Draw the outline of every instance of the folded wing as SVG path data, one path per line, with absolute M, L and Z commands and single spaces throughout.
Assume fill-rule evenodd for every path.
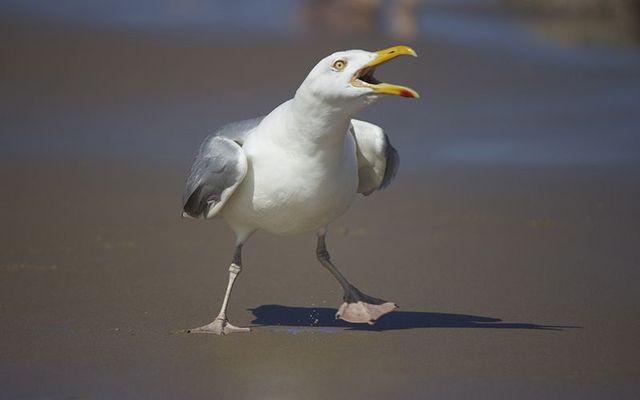
M 191 169 L 183 195 L 183 216 L 195 218 L 201 217 L 212 218 L 221 210 L 225 203 L 245 177 L 247 170 L 247 159 L 241 147 L 246 138 L 261 121 L 262 117 L 250 120 L 242 121 L 227 125 L 214 134 L 206 138 L 199 150 Z
M 359 120 L 352 119 L 350 131 L 355 138 L 358 164 L 358 171 L 359 181 L 358 192 L 366 196 L 377 190 L 381 190 L 389 185 L 395 176 L 399 165 L 399 156 L 396 150 L 391 144 L 388 137 L 380 127 L 371 123 Z

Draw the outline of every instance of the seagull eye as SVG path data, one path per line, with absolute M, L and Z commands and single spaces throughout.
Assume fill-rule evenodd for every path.
M 344 69 L 346 65 L 346 61 L 340 60 L 338 60 L 333 63 L 332 68 L 337 71 L 340 71 Z

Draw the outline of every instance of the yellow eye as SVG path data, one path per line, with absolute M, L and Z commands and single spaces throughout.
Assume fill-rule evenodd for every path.
M 337 71 L 340 71 L 344 69 L 346 65 L 346 61 L 340 60 L 338 60 L 333 63 L 332 68 Z

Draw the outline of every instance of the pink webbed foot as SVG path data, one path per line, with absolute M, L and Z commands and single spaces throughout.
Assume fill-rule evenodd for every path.
M 211 334 L 224 335 L 232 333 L 247 333 L 251 331 L 250 328 L 243 327 L 239 327 L 232 325 L 226 318 L 222 318 L 218 317 L 212 322 L 206 325 L 197 328 L 189 329 L 185 332 L 190 333 L 196 333 Z
M 344 303 L 340 307 L 336 314 L 336 318 L 353 323 L 364 323 L 373 324 L 379 318 L 397 308 L 396 304 L 392 302 L 388 302 L 384 300 L 370 296 L 358 290 L 357 288 L 350 286 L 345 291 Z
M 354 323 L 363 323 L 374 324 L 377 319 L 386 314 L 396 309 L 397 305 L 391 302 L 384 302 L 380 304 L 372 304 L 361 301 L 351 303 L 345 302 L 340 306 L 335 318 Z

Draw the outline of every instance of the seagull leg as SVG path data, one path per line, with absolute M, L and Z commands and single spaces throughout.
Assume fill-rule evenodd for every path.
M 226 311 L 231 291 L 235 280 L 241 271 L 241 254 L 242 244 L 238 244 L 236 248 L 233 260 L 229 268 L 229 279 L 228 284 L 221 308 L 220 312 L 214 321 L 201 327 L 187 330 L 187 333 L 204 333 L 222 335 L 239 332 L 250 332 L 250 328 L 240 327 L 236 327 L 229 322 L 226 315 Z
M 360 291 L 348 281 L 332 263 L 330 259 L 330 255 L 326 247 L 325 232 L 321 231 L 318 235 L 316 254 L 319 261 L 336 279 L 340 284 L 344 290 L 343 303 L 336 314 L 336 318 L 355 323 L 367 323 L 372 324 L 381 316 L 392 311 L 397 307 L 394 303 L 370 296 Z

